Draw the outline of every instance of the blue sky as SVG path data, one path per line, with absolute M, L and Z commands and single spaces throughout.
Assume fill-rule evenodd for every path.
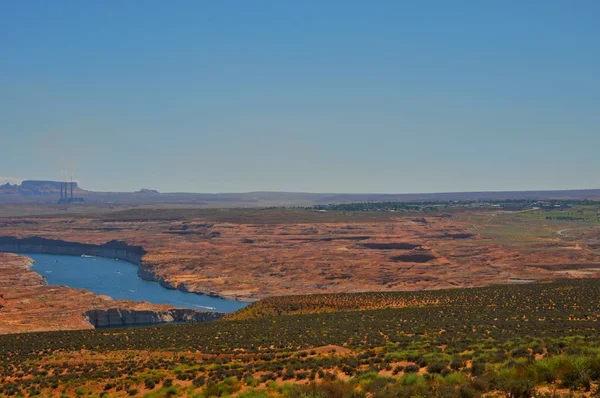
M 162 191 L 231 192 L 262 190 L 325 192 L 418 192 L 600 188 L 600 23 L 600 3 L 596 1 L 259 1 L 6 1 L 0 4 L 0 179 L 60 179 L 61 167 L 73 168 L 84 189 L 123 191 L 151 188 Z

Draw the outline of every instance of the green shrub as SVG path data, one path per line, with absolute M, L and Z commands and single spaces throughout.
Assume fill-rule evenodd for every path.
M 561 384 L 563 388 L 576 389 L 582 388 L 586 391 L 589 391 L 591 387 L 591 371 L 589 359 L 581 356 L 571 361 L 570 366 L 565 366 L 564 373 L 561 379 Z
M 174 386 L 170 386 L 172 387 L 168 387 L 165 391 L 165 397 L 171 397 L 177 395 L 177 388 Z
M 532 374 L 528 374 L 527 369 L 521 368 L 512 368 L 508 369 L 505 369 L 499 373 L 496 383 L 498 388 L 506 393 L 508 397 L 515 398 L 528 398 L 532 396 L 535 384 L 530 378 Z
M 463 374 L 458 372 L 454 372 L 449 374 L 444 377 L 444 381 L 449 384 L 456 385 L 458 385 L 462 383 L 466 380 L 466 376 Z
M 267 398 L 266 392 L 253 389 L 249 389 L 237 395 L 237 398 Z
M 460 370 L 464 365 L 463 360 L 459 358 L 454 358 L 450 363 L 450 368 L 454 370 Z
M 425 379 L 420 375 L 413 373 L 409 373 L 411 374 L 407 374 L 400 380 L 400 384 L 404 386 L 409 386 L 416 385 L 425 384 Z
M 249 386 L 254 387 L 258 385 L 259 381 L 260 380 L 258 380 L 252 376 L 247 376 L 244 380 L 245 384 Z
M 483 376 L 485 373 L 486 367 L 486 363 L 481 361 L 474 361 L 471 368 L 471 374 L 474 376 Z
M 441 362 L 432 362 L 434 363 L 430 363 L 427 367 L 427 372 L 430 373 L 434 373 L 438 374 L 442 372 L 445 368 L 446 370 L 446 364 Z
M 474 388 L 471 386 L 465 385 L 461 385 L 458 391 L 458 394 L 460 398 L 474 398 L 478 396 L 479 396 L 479 392 Z
M 404 372 L 407 373 L 416 373 L 418 372 L 420 368 L 416 365 L 409 365 L 405 367 L 404 368 Z

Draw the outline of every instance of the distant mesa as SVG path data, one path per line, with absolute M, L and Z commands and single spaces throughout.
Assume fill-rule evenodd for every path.
M 0 186 L 0 189 L 4 191 L 8 191 L 26 196 L 53 195 L 60 194 L 62 188 L 64 183 L 57 181 L 33 180 L 24 180 L 20 185 L 7 183 Z M 68 184 L 72 184 L 74 191 L 79 189 L 77 182 L 71 182 Z
M 39 180 L 24 180 L 20 185 L 7 183 L 0 186 L 0 193 L 3 197 L 8 199 L 13 198 L 20 199 L 25 201 L 32 200 L 42 200 L 47 203 L 57 203 L 82 203 L 85 201 L 77 195 L 87 192 L 79 188 L 78 183 L 74 181 L 67 182 Z
M 9 183 L 5 183 L 7 184 L 0 185 L 0 194 L 8 195 L 9 194 L 17 194 L 18 192 L 18 185 L 12 185 Z
M 18 203 L 43 204 L 66 203 L 113 204 L 169 203 L 180 204 L 184 203 L 199 206 L 222 203 L 228 207 L 237 206 L 243 207 L 252 206 L 261 207 L 284 206 L 317 206 L 315 212 L 324 212 L 331 205 L 378 202 L 416 202 L 439 201 L 502 201 L 511 199 L 520 200 L 600 200 L 600 189 L 590 189 L 559 191 L 518 191 L 496 192 L 471 192 L 404 194 L 346 194 L 287 192 L 264 192 L 212 193 L 189 193 L 181 192 L 161 193 L 157 190 L 144 188 L 134 192 L 102 192 L 81 189 L 76 181 L 70 176 L 63 175 L 63 181 L 25 180 L 19 185 L 3 180 L 0 186 L 0 203 Z M 445 237 L 451 239 L 468 239 L 472 236 L 451 234 Z M 414 218 L 413 222 L 425 224 L 430 222 L 425 218 Z M 371 247 L 378 250 L 398 250 L 391 247 Z M 439 217 L 451 217 L 451 213 L 444 213 Z
M 59 193 L 61 189 L 61 182 L 55 181 L 28 180 L 27 180 L 24 180 L 18 188 L 21 193 L 29 192 L 33 195 L 39 195 Z
M 134 193 L 141 194 L 160 194 L 160 192 L 156 190 L 152 189 L 147 189 L 143 188 L 145 189 L 140 189 L 139 191 L 135 191 Z

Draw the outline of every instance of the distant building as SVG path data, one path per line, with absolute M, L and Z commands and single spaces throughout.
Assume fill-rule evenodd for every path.
M 74 190 L 77 186 L 77 182 L 61 182 L 60 191 L 60 198 L 58 202 L 59 204 L 74 203 L 83 203 L 86 201 L 82 198 L 74 196 Z

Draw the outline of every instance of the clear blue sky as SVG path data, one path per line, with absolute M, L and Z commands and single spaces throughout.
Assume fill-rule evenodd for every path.
M 151 188 L 162 191 L 227 192 L 262 190 L 326 192 L 417 192 L 591 188 L 600 185 L 600 1 L 577 1 L 395 1 L 78 1 L 1 1 L 0 10 L 0 179 L 60 179 L 61 165 L 77 164 L 77 179 L 87 189 L 121 191 Z

